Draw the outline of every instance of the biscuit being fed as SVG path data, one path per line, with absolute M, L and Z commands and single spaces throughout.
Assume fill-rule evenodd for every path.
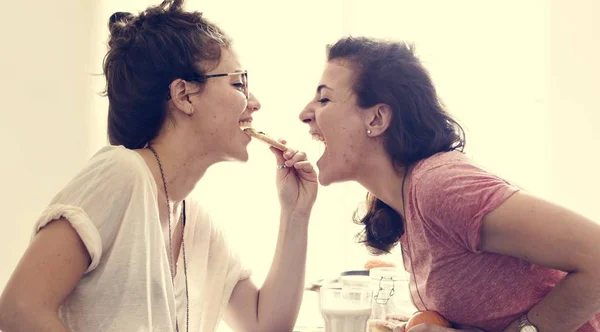
M 272 138 L 266 134 L 262 132 L 256 131 L 255 129 L 251 128 L 246 128 L 242 130 L 250 136 L 262 141 L 282 151 L 287 151 L 288 148 L 283 144 Z

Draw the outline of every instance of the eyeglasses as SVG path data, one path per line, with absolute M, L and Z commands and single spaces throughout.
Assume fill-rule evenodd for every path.
M 186 79 L 186 80 L 191 81 L 202 83 L 207 79 L 219 77 L 225 77 L 229 76 L 240 75 L 242 80 L 241 84 L 243 84 L 243 91 L 247 99 L 249 99 L 248 78 L 248 74 L 246 70 L 242 71 L 240 71 L 228 73 L 224 73 L 205 75 L 194 76 Z
M 206 75 L 202 75 L 192 76 L 184 79 L 187 81 L 191 81 L 199 83 L 204 83 L 207 79 L 219 77 L 224 77 L 236 75 L 241 75 L 241 80 L 242 80 L 241 84 L 243 85 L 243 91 L 245 95 L 246 99 L 249 99 L 248 78 L 248 74 L 246 70 L 242 71 L 227 73 L 223 73 Z M 170 93 L 167 96 L 167 100 L 171 98 Z

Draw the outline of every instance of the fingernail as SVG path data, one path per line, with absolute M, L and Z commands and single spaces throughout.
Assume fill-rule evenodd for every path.
M 289 158 L 293 156 L 292 155 L 291 151 L 286 151 L 284 155 L 284 156 Z

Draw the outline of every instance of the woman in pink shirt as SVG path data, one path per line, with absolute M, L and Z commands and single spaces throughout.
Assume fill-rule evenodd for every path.
M 411 274 L 410 288 L 414 304 L 420 311 L 435 310 L 453 323 L 454 329 L 421 324 L 409 331 L 460 331 L 463 325 L 487 331 L 532 332 L 600 331 L 600 225 L 566 209 L 531 195 L 477 166 L 462 153 L 465 142 L 463 130 L 444 109 L 428 73 L 407 44 L 349 37 L 340 40 L 329 49 L 327 63 L 314 97 L 300 114 L 301 121 L 308 124 L 312 135 L 325 142 L 326 148 L 318 162 L 320 182 L 324 185 L 345 181 L 357 181 L 368 190 L 368 212 L 358 221 L 364 225 L 363 242 L 375 253 L 387 252 L 397 244 L 401 245 L 406 270 Z

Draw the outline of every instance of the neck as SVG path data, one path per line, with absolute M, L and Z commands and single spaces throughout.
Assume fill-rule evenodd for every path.
M 368 163 L 361 168 L 369 171 L 360 175 L 358 182 L 364 187 L 373 195 L 388 205 L 401 215 L 404 215 L 404 211 L 402 197 L 403 184 L 404 176 L 407 170 L 405 167 L 394 167 L 393 163 L 385 153 L 374 156 L 368 158 L 364 158 Z
M 178 139 L 172 135 L 161 138 L 158 138 L 149 144 L 155 150 L 159 157 L 167 187 L 169 199 L 173 204 L 177 204 L 186 198 L 192 191 L 197 183 L 206 172 L 209 167 L 216 162 L 211 160 L 207 149 L 203 149 L 200 144 L 192 146 L 189 141 Z M 153 174 L 159 193 L 165 194 L 163 180 L 160 168 L 155 156 L 149 149 L 145 149 L 140 152 L 148 164 Z

